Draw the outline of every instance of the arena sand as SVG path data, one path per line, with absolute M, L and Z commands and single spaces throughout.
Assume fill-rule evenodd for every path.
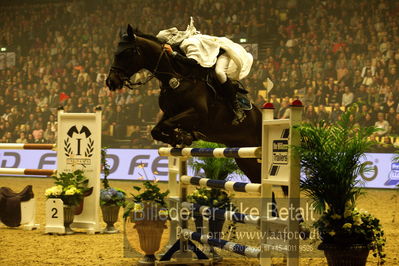
M 53 185 L 53 180 L 48 178 L 32 178 L 16 177 L 10 178 L 0 177 L 0 186 L 7 186 L 17 191 L 29 184 L 33 185 L 37 206 L 36 222 L 41 225 L 38 230 L 30 231 L 24 231 L 19 228 L 8 228 L 0 223 L 0 265 L 119 265 L 136 265 L 137 258 L 124 258 L 123 247 L 123 234 L 101 234 L 89 235 L 82 233 L 67 236 L 51 235 L 44 234 L 45 218 L 45 200 L 44 193 L 45 189 Z M 359 201 L 359 207 L 367 210 L 380 219 L 384 227 L 387 239 L 386 251 L 387 255 L 387 265 L 399 265 L 399 223 L 398 202 L 399 191 L 387 190 L 366 190 L 367 194 Z M 317 248 L 318 241 L 308 240 L 300 243 L 305 247 L 310 246 L 315 250 L 301 258 L 300 265 L 326 265 L 326 260 Z M 222 251 L 221 253 L 224 259 L 219 265 L 237 266 L 242 265 L 258 265 L 258 260 L 250 259 Z M 132 186 L 135 182 L 121 181 L 111 181 L 112 186 L 123 189 L 128 192 L 133 192 Z M 132 229 L 128 238 L 137 248 L 138 242 L 137 234 Z M 377 260 L 370 254 L 367 265 L 377 265 Z M 122 218 L 122 212 L 120 212 L 120 218 L 116 226 L 121 231 L 123 227 Z M 285 265 L 283 259 L 279 258 L 272 260 L 277 265 Z M 254 230 L 244 225 L 239 225 L 237 230 Z M 163 245 L 167 240 L 168 236 L 165 232 L 163 239 Z M 255 243 L 243 242 L 243 244 L 257 245 Z M 166 188 L 166 184 L 160 184 L 161 187 Z M 239 197 L 244 195 L 235 195 Z

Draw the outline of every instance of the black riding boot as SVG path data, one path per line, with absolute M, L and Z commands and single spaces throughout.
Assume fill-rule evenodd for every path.
M 222 84 L 223 93 L 225 94 L 231 105 L 233 111 L 235 115 L 235 117 L 232 122 L 233 125 L 237 125 L 244 120 L 245 116 L 245 115 L 244 111 L 240 108 L 239 103 L 237 99 L 237 95 L 236 95 L 239 88 L 238 84 L 235 84 L 229 79 L 228 78 L 226 82 Z

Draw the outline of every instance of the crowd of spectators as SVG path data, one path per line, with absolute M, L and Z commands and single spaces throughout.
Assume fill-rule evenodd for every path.
M 398 74 L 399 52 L 399 2 L 386 0 L 330 1 L 308 0 L 291 0 L 287 1 L 271 0 L 131 0 L 88 0 L 83 1 L 52 1 L 48 3 L 25 1 L 0 5 L 0 46 L 16 54 L 15 67 L 3 67 L 0 71 L 0 142 L 15 142 L 52 143 L 56 137 L 56 109 L 61 104 L 69 112 L 92 112 L 96 105 L 103 106 L 103 135 L 110 137 L 104 139 L 125 139 L 135 147 L 148 147 L 154 144 L 149 139 L 149 131 L 160 115 L 157 100 L 159 92 L 157 81 L 152 81 L 144 86 L 131 90 L 125 88 L 117 92 L 110 92 L 104 83 L 118 39 L 119 29 L 129 23 L 150 34 L 156 34 L 159 30 L 175 26 L 184 31 L 192 15 L 197 29 L 206 34 L 229 37 L 237 42 L 244 38 L 249 43 L 256 43 L 260 49 L 249 76 L 242 82 L 250 92 L 250 97 L 259 106 L 266 100 L 274 102 L 277 118 L 288 116 L 287 107 L 292 99 L 301 99 L 305 105 L 305 121 L 316 122 L 321 119 L 336 121 L 345 108 L 355 103 L 359 104 L 357 118 L 361 126 L 374 125 L 382 129 L 376 138 L 385 143 L 396 141 L 395 136 L 399 134 L 399 78 Z M 275 84 L 270 91 L 266 85 L 268 78 Z M 61 103 L 59 97 L 62 92 L 66 95 Z

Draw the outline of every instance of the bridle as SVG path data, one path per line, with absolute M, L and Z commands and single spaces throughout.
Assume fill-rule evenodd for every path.
M 154 69 L 151 74 L 147 77 L 145 81 L 141 82 L 142 81 L 136 82 L 131 82 L 130 77 L 134 74 L 130 75 L 125 71 L 125 70 L 120 67 L 116 66 L 111 66 L 110 70 L 118 73 L 122 81 L 124 86 L 130 89 L 134 89 L 134 86 L 142 86 L 146 84 L 154 78 L 155 78 L 157 74 L 167 74 L 175 76 L 182 76 L 176 72 L 176 71 L 172 69 L 173 72 L 164 72 L 158 71 L 159 65 L 162 58 L 165 54 L 164 44 L 162 44 L 161 50 L 162 50 L 159 56 L 158 57 L 156 65 Z M 134 48 L 134 54 L 140 55 L 142 53 L 140 48 L 136 46 Z
M 134 86 L 142 86 L 146 84 L 156 76 L 154 74 L 151 74 L 144 82 L 138 81 L 140 82 L 132 82 L 130 79 L 131 76 L 128 75 L 124 69 L 114 66 L 112 66 L 110 70 L 114 72 L 117 72 L 123 83 L 123 86 L 128 88 L 132 90 L 134 89 Z

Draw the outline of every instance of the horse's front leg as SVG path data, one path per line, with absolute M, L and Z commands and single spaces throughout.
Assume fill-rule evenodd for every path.
M 162 138 L 161 142 L 162 141 L 171 145 L 174 146 L 181 144 L 187 145 L 191 145 L 195 135 L 199 135 L 197 131 L 194 135 L 193 131 L 197 124 L 200 118 L 197 111 L 193 108 L 190 108 L 174 116 L 161 120 L 153 130 L 152 134 L 154 138 Z
M 169 143 L 171 141 L 172 135 L 172 131 L 167 128 L 163 125 L 164 121 L 168 119 L 170 117 L 165 114 L 164 113 L 162 117 L 160 120 L 156 125 L 151 131 L 152 138 L 155 140 L 160 141 L 165 143 Z

